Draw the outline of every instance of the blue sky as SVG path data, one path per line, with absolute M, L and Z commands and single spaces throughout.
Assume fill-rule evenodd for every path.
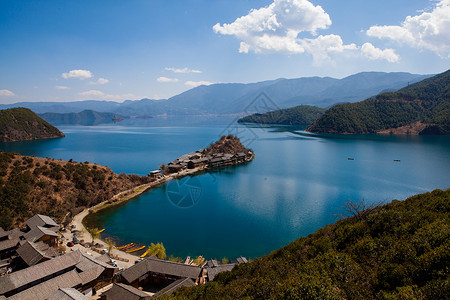
M 308 76 L 328 76 L 340 78 L 362 71 L 410 72 L 424 74 L 439 73 L 449 69 L 450 63 L 450 0 L 431 1 L 425 0 L 368 1 L 352 0 L 235 0 L 199 0 L 55 1 L 0 0 L 0 103 L 12 103 L 22 101 L 67 101 L 91 99 L 119 101 L 144 98 L 159 99 L 167 98 L 201 84 L 236 82 L 248 83 L 279 78 L 294 78 Z

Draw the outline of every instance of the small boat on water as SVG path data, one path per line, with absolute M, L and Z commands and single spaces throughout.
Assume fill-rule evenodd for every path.
M 136 246 L 136 245 L 135 243 L 132 243 L 118 247 L 117 248 L 117 249 L 122 250 L 123 250 Z
M 97 232 L 99 233 L 101 233 L 106 230 L 104 229 L 102 229 Z
M 354 160 L 354 158 L 348 158 L 348 160 Z
M 141 258 L 145 258 L 143 257 L 147 256 L 151 249 L 150 246 L 140 257 Z
M 400 160 L 399 159 L 395 159 L 394 162 L 400 162 Z
M 143 249 L 147 246 L 143 246 L 133 249 L 125 251 L 126 253 L 130 253 L 138 251 Z

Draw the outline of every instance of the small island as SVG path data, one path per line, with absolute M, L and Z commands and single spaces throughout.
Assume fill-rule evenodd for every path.
M 160 168 L 166 173 L 176 173 L 188 169 L 200 169 L 202 170 L 235 165 L 245 163 L 251 161 L 255 155 L 253 151 L 244 147 L 238 138 L 232 135 L 228 135 L 220 137 L 220 140 L 205 149 L 201 149 L 197 151 L 186 154 L 169 163 L 167 166 L 163 165 Z

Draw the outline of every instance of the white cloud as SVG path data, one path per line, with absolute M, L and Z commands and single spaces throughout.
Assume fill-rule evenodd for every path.
M 69 90 L 70 88 L 70 87 L 58 85 L 57 86 L 56 84 L 55 89 L 60 90 Z
M 177 82 L 180 80 L 176 78 L 160 77 L 156 79 L 158 83 L 159 82 L 167 83 L 170 82 Z
M 190 69 L 186 67 L 184 68 L 176 68 L 166 67 L 165 70 L 174 72 L 175 73 L 202 73 L 202 71 L 193 69 Z
M 100 77 L 97 81 L 93 81 L 89 82 L 89 84 L 96 85 L 102 85 L 108 83 L 109 81 L 108 79 L 102 78 Z
M 185 85 L 191 87 L 196 87 L 202 85 L 209 85 L 214 84 L 213 82 L 203 81 L 187 81 L 186 80 Z
M 241 40 L 239 52 L 246 53 L 252 51 L 256 53 L 278 52 L 291 54 L 304 53 L 308 53 L 312 55 L 316 63 L 329 59 L 328 54 L 342 52 L 346 50 L 354 50 L 358 47 L 354 44 L 345 45 L 339 35 L 330 34 L 313 38 L 299 38 L 299 33 L 308 33 L 313 37 L 317 35 L 317 30 L 322 29 L 327 29 L 332 23 L 329 15 L 319 5 L 315 6 L 307 0 L 274 0 L 273 3 L 266 7 L 251 10 L 250 13 L 235 20 L 233 23 L 220 25 L 219 23 L 213 26 L 213 30 L 217 33 L 224 35 L 233 35 Z
M 383 50 L 375 47 L 370 43 L 366 43 L 361 46 L 361 51 L 363 55 L 371 60 L 386 60 L 389 62 L 398 62 L 400 58 L 395 52 L 395 50 L 391 49 L 385 49 Z
M 372 26 L 366 32 L 368 36 L 391 39 L 400 43 L 405 44 L 420 49 L 426 49 L 434 52 L 441 56 L 450 58 L 450 0 L 441 0 L 436 5 L 431 12 L 424 12 L 415 16 L 407 16 L 400 26 L 385 25 L 383 26 Z
M 91 78 L 93 75 L 91 71 L 87 70 L 72 70 L 66 73 L 62 73 L 61 77 L 65 79 L 74 78 L 83 80 L 86 79 Z
M 87 90 L 89 91 L 80 92 L 79 95 L 86 96 L 102 96 L 106 95 L 102 92 L 98 90 Z
M 0 97 L 9 97 L 16 96 L 12 91 L 5 89 L 1 89 L 0 92 Z
M 110 100 L 114 101 L 132 99 L 137 99 L 137 98 L 134 94 L 128 93 L 130 94 L 116 94 L 118 95 L 111 94 L 107 94 L 99 90 L 87 90 L 89 91 L 80 92 L 79 95 L 82 96 L 82 99 L 87 100 Z

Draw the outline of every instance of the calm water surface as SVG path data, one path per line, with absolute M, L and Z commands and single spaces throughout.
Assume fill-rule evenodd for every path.
M 438 188 L 445 189 L 450 187 L 450 137 L 428 136 L 397 137 L 383 136 L 313 136 L 289 127 L 248 128 L 244 126 L 228 128 L 255 151 L 257 157 L 247 165 L 226 168 L 165 184 L 124 205 L 106 210 L 89 217 L 89 224 L 106 229 L 105 234 L 113 236 L 119 244 L 134 242 L 148 245 L 152 242 L 163 242 L 168 253 L 178 256 L 203 255 L 207 258 L 233 258 L 238 256 L 257 257 L 270 252 L 337 220 L 335 216 L 346 201 L 364 199 L 369 202 L 383 200 L 387 202 Z M 68 137 L 61 139 L 0 144 L 0 149 L 31 155 L 94 162 L 109 166 L 116 172 L 144 174 L 184 154 L 207 146 L 225 132 L 226 123 L 210 125 L 151 127 L 134 120 L 134 123 L 88 127 L 67 126 L 61 128 Z M 186 197 L 195 200 L 192 206 L 182 207 L 174 205 L 174 197 Z

